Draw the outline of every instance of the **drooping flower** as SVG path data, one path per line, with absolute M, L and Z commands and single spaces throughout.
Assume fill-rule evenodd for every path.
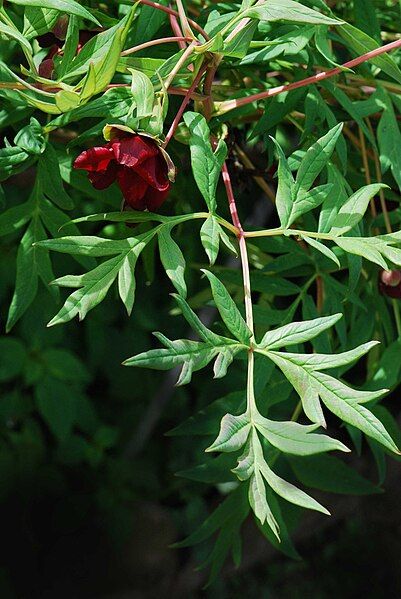
M 86 170 L 90 181 L 96 189 L 104 189 L 110 186 L 115 180 L 118 184 L 127 204 L 134 209 L 154 211 L 158 209 L 167 197 L 175 172 L 174 166 L 166 152 L 162 149 L 156 140 L 147 134 L 135 132 L 126 127 L 110 125 L 105 127 L 105 137 L 110 140 L 105 145 L 91 148 L 81 153 L 74 162 L 74 168 Z
M 401 270 L 393 270 L 389 271 L 383 270 L 379 275 L 379 289 L 380 293 L 394 299 L 401 299 Z

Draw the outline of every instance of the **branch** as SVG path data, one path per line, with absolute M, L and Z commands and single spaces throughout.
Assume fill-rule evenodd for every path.
M 222 102 L 218 104 L 217 114 L 222 114 L 230 110 L 261 100 L 278 95 L 281 93 L 300 88 L 311 84 L 315 84 L 321 81 L 339 74 L 345 69 L 355 67 L 380 55 L 391 51 L 401 47 L 401 40 L 397 40 L 386 45 L 368 52 L 339 66 L 326 71 L 321 72 L 299 81 L 284 85 L 272 88 L 266 91 L 246 97 Z

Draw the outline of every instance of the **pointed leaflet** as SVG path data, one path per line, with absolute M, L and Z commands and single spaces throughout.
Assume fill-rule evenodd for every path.
M 135 299 L 135 294 L 136 284 L 134 272 L 138 256 L 131 252 L 129 252 L 125 258 L 118 274 L 118 283 L 119 295 L 127 310 L 128 315 L 131 314 Z
M 267 502 L 266 491 L 265 484 L 259 470 L 256 468 L 250 479 L 249 486 L 249 502 L 254 513 L 258 520 L 263 524 L 267 522 L 278 539 L 279 539 L 279 527 L 271 511 Z
M 378 193 L 380 189 L 387 188 L 388 186 L 380 183 L 378 184 L 373 184 L 362 187 L 357 191 L 342 205 L 332 223 L 330 234 L 335 236 L 337 235 L 341 235 L 350 230 L 362 219 L 365 213 L 371 199 Z
M 379 44 L 371 37 L 357 28 L 347 23 L 337 29 L 337 33 L 341 36 L 354 51 L 359 56 L 376 49 L 379 48 Z M 394 79 L 399 83 L 401 83 L 401 72 L 393 58 L 387 54 L 382 54 L 371 59 L 372 63 L 384 71 L 388 75 Z
M 202 340 L 209 343 L 213 345 L 219 345 L 224 338 L 216 334 L 206 327 L 196 315 L 182 296 L 176 294 L 172 294 L 172 296 L 175 300 L 180 308 L 184 317 L 190 325 L 193 330 L 199 335 Z M 227 343 L 232 343 L 232 340 L 226 339 Z
M 303 491 L 298 488 L 294 485 L 277 476 L 268 466 L 265 462 L 261 466 L 261 471 L 264 478 L 275 493 L 289 502 L 304 508 L 320 512 L 330 516 L 330 512 L 314 499 Z
M 225 142 L 221 139 L 218 141 L 216 149 L 213 151 L 210 140 L 210 130 L 204 117 L 198 113 L 190 112 L 186 112 L 183 118 L 190 132 L 190 145 L 192 166 L 194 177 L 199 189 L 202 194 L 211 213 L 214 213 L 216 209 L 216 189 L 221 169 L 227 154 L 227 148 Z
M 318 511 L 329 515 L 328 511 L 314 499 L 290 483 L 277 476 L 269 467 L 265 461 L 261 444 L 256 431 L 253 431 L 252 440 L 255 458 L 255 472 L 259 470 L 263 477 L 274 492 L 291 503 L 310 509 Z
M 258 414 L 255 420 L 255 425 L 257 429 L 267 441 L 282 452 L 302 456 L 316 454 L 329 451 L 337 450 L 346 452 L 350 451 L 343 443 L 326 435 L 314 433 L 318 425 L 302 425 L 298 423 L 290 421 L 286 422 L 278 422 L 269 420 Z
M 308 191 L 317 177 L 329 161 L 334 150 L 338 139 L 342 131 L 343 124 L 339 123 L 330 130 L 323 136 L 316 141 L 307 151 L 302 161 L 298 171 L 295 183 L 294 198 L 300 193 Z
M 191 379 L 192 373 L 205 367 L 214 358 L 221 352 L 225 352 L 228 348 L 234 355 L 245 348 L 243 346 L 231 340 L 219 336 L 220 342 L 213 344 L 209 342 L 206 343 L 183 339 L 172 341 L 159 333 L 154 333 L 160 342 L 164 344 L 165 348 L 151 350 L 144 352 L 126 360 L 123 364 L 128 366 L 143 367 L 165 370 L 173 368 L 182 365 L 182 370 L 178 384 L 187 384 Z
M 211 446 L 206 449 L 207 452 L 216 451 L 229 452 L 236 451 L 242 447 L 245 444 L 251 428 L 251 424 L 247 414 L 243 414 L 239 416 L 234 416 L 231 414 L 226 414 L 221 421 L 220 431 L 218 436 Z
M 386 241 L 386 236 L 381 237 L 364 238 L 358 237 L 337 237 L 334 239 L 335 243 L 345 251 L 349 253 L 358 255 L 380 266 L 385 270 L 389 269 L 391 263 L 401 266 L 401 249 L 391 247 L 390 243 L 394 243 L 394 241 Z
M 342 314 L 334 314 L 336 315 L 300 322 L 294 322 L 279 328 L 267 332 L 258 346 L 260 348 L 277 349 L 281 347 L 288 346 L 308 341 L 312 339 L 335 324 L 342 316 Z
M 354 390 L 335 378 L 303 365 L 297 364 L 290 354 L 278 352 L 266 352 L 267 356 L 277 365 L 292 384 L 300 396 L 307 416 L 316 422 L 322 423 L 321 419 L 323 415 L 316 419 L 312 418 L 309 402 L 313 396 L 313 406 L 317 417 L 320 409 L 319 396 L 327 407 L 342 420 L 354 426 L 392 451 L 398 454 L 398 449 L 382 424 L 370 411 L 359 404 L 362 402 L 366 402 L 381 396 L 385 391 L 370 392 Z
M 335 25 L 340 25 L 343 21 L 328 17 L 316 11 L 293 0 L 270 0 L 268 2 L 252 7 L 245 11 L 244 16 L 256 19 L 270 21 L 280 21 L 282 20 L 290 22 Z
M 228 329 L 238 340 L 247 345 L 248 345 L 252 334 L 243 318 L 242 317 L 235 303 L 224 286 L 216 276 L 207 270 L 202 270 L 209 280 L 211 287 L 214 300 L 221 316 Z
M 293 176 L 283 151 L 277 141 L 271 137 L 271 138 L 275 145 L 279 158 L 278 173 L 277 171 L 278 179 L 278 186 L 276 196 L 276 205 L 280 221 L 282 227 L 287 227 L 292 208 L 293 198 L 293 193 L 295 184 Z
M 327 247 L 322 243 L 303 234 L 299 236 L 307 243 L 312 247 L 317 250 L 331 260 L 340 268 L 341 266 L 340 262 L 336 255 L 332 250 Z
M 219 249 L 219 243 L 220 239 L 219 230 L 220 226 L 217 220 L 214 216 L 209 216 L 205 221 L 202 226 L 200 232 L 200 236 L 202 244 L 209 259 L 210 266 L 214 265 L 218 255 Z
M 327 197 L 332 189 L 332 184 L 325 184 L 313 188 L 309 191 L 305 192 L 302 190 L 297 193 L 295 185 L 294 192 L 294 200 L 292 204 L 290 213 L 288 218 L 287 227 L 294 223 L 299 217 L 319 206 Z
M 179 293 L 185 298 L 187 293 L 187 289 L 184 276 L 185 268 L 185 259 L 179 247 L 171 236 L 171 230 L 173 225 L 161 227 L 158 232 L 158 238 L 160 257 L 162 263 L 167 275 Z
M 16 285 L 14 293 L 9 310 L 6 328 L 8 333 L 25 312 L 36 296 L 38 285 L 38 271 L 36 255 L 39 250 L 32 245 L 39 237 L 40 231 L 44 232 L 37 217 L 30 222 L 30 224 L 22 238 L 18 249 L 17 260 Z

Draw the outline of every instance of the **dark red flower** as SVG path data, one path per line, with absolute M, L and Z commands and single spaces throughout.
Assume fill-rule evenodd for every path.
M 132 209 L 155 211 L 161 206 L 168 194 L 173 179 L 174 169 L 168 156 L 160 147 L 154 139 L 147 135 L 109 127 L 108 132 L 111 137 L 110 141 L 103 146 L 91 148 L 81 153 L 74 162 L 74 168 L 86 170 L 90 181 L 96 189 L 104 189 L 110 186 L 113 182 L 117 181 L 126 202 Z
M 380 293 L 394 299 L 401 299 L 401 270 L 395 270 L 387 271 L 383 270 L 379 275 L 379 289 Z

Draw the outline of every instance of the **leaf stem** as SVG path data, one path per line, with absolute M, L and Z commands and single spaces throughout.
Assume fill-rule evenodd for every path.
M 401 39 L 395 41 L 370 51 L 342 64 L 341 66 L 333 68 L 327 71 L 323 71 L 302 80 L 272 88 L 263 92 L 249 96 L 219 103 L 217 114 L 222 114 L 228 111 L 254 102 L 259 100 L 263 100 L 273 96 L 309 85 L 318 83 L 318 82 L 342 73 L 344 69 L 357 66 L 380 55 L 391 51 L 401 47 Z
M 175 116 L 168 132 L 163 145 L 164 149 L 168 144 L 174 135 L 182 116 L 185 109 L 192 98 L 192 94 L 196 88 L 200 81 L 207 67 L 204 64 L 199 70 L 193 81 L 191 85 L 188 89 L 181 105 Z
M 192 53 L 197 42 L 193 41 L 185 50 L 169 74 L 164 83 L 164 86 L 167 90 L 173 80 Z
M 187 42 L 192 42 L 193 40 L 192 38 L 183 36 L 173 36 L 171 37 L 166 37 L 148 41 L 128 49 L 121 52 L 121 56 L 127 56 L 140 51 L 149 47 L 155 46 L 160 44 L 171 43 Z

